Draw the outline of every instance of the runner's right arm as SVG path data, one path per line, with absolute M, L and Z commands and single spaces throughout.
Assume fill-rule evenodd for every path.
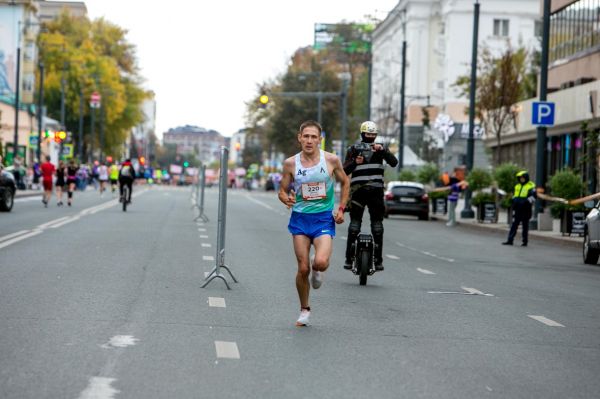
M 293 181 L 294 161 L 294 157 L 287 159 L 284 163 L 283 171 L 278 196 L 279 200 L 289 208 L 296 202 L 294 189 L 290 190 Z

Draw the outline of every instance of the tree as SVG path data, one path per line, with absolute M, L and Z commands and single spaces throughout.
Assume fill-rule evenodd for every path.
M 73 132 L 78 131 L 80 92 L 84 95 L 84 124 L 86 128 L 90 126 L 91 111 L 87 103 L 92 91 L 98 91 L 102 96 L 102 112 L 96 112 L 96 133 L 104 116 L 105 147 L 104 151 L 108 153 L 117 151 L 128 136 L 132 127 L 141 122 L 143 117 L 139 104 L 149 95 L 142 88 L 142 79 L 139 75 L 134 46 L 126 41 L 125 30 L 103 19 L 91 21 L 85 17 L 73 17 L 65 10 L 55 21 L 47 22 L 38 38 L 38 46 L 40 50 L 40 60 L 45 64 L 45 102 L 50 116 L 60 121 L 61 79 L 65 78 L 65 128 Z M 91 145 L 90 137 L 86 137 L 85 144 Z M 100 144 L 96 136 L 95 149 Z
M 496 138 L 497 146 L 494 155 L 494 164 L 502 164 L 502 135 L 512 126 L 516 126 L 516 120 L 518 112 L 514 105 L 519 101 L 531 97 L 532 80 L 534 75 L 528 67 L 532 60 L 530 53 L 524 48 L 513 49 L 509 43 L 507 47 L 499 56 L 495 56 L 488 47 L 484 47 L 479 55 L 476 100 L 476 115 L 483 125 L 487 134 L 492 134 Z M 467 74 L 459 77 L 454 85 L 461 90 L 461 95 L 468 96 L 470 89 L 470 78 Z

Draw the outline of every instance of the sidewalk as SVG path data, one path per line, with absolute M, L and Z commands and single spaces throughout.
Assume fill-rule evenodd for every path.
M 29 189 L 25 190 L 17 190 L 15 194 L 15 198 L 19 198 L 35 196 L 40 196 L 44 193 L 43 192 L 40 188 L 40 190 L 34 190 Z
M 499 209 L 498 219 L 498 223 L 478 223 L 476 219 L 463 219 L 459 216 L 464 208 L 464 199 L 459 199 L 456 210 L 458 226 L 467 228 L 476 229 L 483 231 L 493 231 L 499 233 L 504 233 L 504 237 L 500 241 L 505 241 L 510 227 L 507 223 L 507 211 L 503 209 Z M 579 248 L 582 246 L 583 238 L 577 235 L 567 236 L 563 236 L 560 232 L 560 219 L 553 219 L 553 231 L 545 231 L 529 230 L 529 241 L 532 242 L 539 240 L 554 242 Z M 431 220 L 447 223 L 448 215 L 430 213 Z M 515 241 L 515 245 L 520 245 L 521 235 L 521 227 L 519 227 Z M 473 207 L 475 214 L 477 208 Z M 451 229 L 451 227 L 443 227 Z

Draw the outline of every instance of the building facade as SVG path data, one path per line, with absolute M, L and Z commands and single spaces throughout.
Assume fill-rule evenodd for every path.
M 590 182 L 597 181 L 596 176 L 591 176 L 588 169 L 588 162 L 597 162 L 586 155 L 589 147 L 586 139 L 590 130 L 600 127 L 600 0 L 553 0 L 551 4 L 548 81 L 548 101 L 555 102 L 555 125 L 547 128 L 546 157 L 546 174 L 549 178 L 558 171 L 568 168 L 579 172 L 592 190 L 597 190 L 597 185 Z M 486 140 L 486 144 L 494 151 L 499 151 L 503 159 L 511 160 L 526 168 L 535 176 L 536 142 L 536 127 L 532 123 L 532 103 L 538 99 L 531 99 L 514 105 L 519 113 L 516 126 L 503 135 L 500 145 L 493 139 Z
M 424 126 L 424 106 L 432 123 L 440 113 L 447 116 L 457 125 L 467 124 L 466 108 L 469 100 L 462 96 L 454 84 L 459 77 L 469 74 L 470 68 L 474 8 L 472 0 L 401 0 L 373 33 L 373 55 L 371 101 L 371 114 L 373 119 L 378 122 L 385 134 L 397 137 L 399 125 L 402 53 L 402 41 L 407 41 L 405 84 L 405 141 L 418 155 L 422 154 Z M 510 45 L 532 48 L 537 46 L 539 29 L 539 0 L 488 0 L 480 4 L 479 35 L 478 46 L 488 46 L 492 52 L 498 52 Z M 477 140 L 475 162 L 476 166 L 488 165 L 482 141 Z M 446 157 L 456 163 L 464 161 L 466 150 L 466 140 L 464 153 L 457 153 Z M 445 165 L 449 170 L 457 165 Z M 458 125 L 458 131 L 464 130 Z
M 229 146 L 229 139 L 223 136 L 218 132 L 214 130 L 208 130 L 201 127 L 187 125 L 167 130 L 163 135 L 163 144 L 175 144 L 177 147 L 177 154 L 183 156 L 193 156 L 205 164 L 210 164 L 220 160 L 220 146 Z

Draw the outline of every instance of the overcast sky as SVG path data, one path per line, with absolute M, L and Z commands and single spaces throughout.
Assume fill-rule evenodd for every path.
M 156 92 L 157 108 L 157 135 L 161 138 L 163 132 L 173 127 L 188 124 L 214 129 L 227 136 L 244 127 L 245 102 L 253 98 L 258 84 L 283 72 L 290 57 L 297 48 L 312 44 L 314 22 L 362 21 L 365 14 L 375 15 L 382 20 L 396 4 L 398 0 L 373 0 L 363 1 L 341 0 L 306 0 L 302 1 L 274 0 L 251 1 L 247 0 L 179 0 L 157 1 L 109 0 L 85 0 L 90 18 L 104 17 L 129 31 L 128 40 L 136 46 L 139 64 L 148 88 Z

